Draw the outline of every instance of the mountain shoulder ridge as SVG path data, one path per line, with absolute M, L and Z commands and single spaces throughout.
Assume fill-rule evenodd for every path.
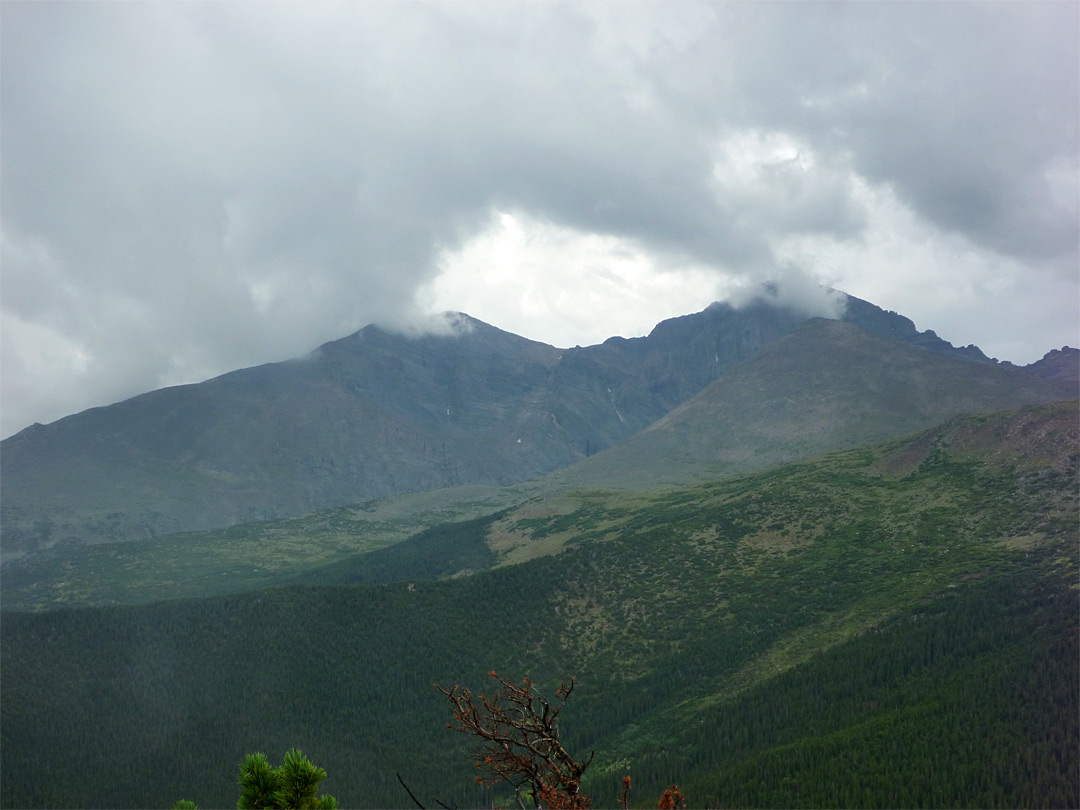
M 925 352 L 917 346 L 886 339 L 853 323 L 814 318 L 766 346 L 630 439 L 582 462 L 549 475 L 564 484 L 642 488 L 683 483 L 723 474 L 733 474 L 914 432 L 961 413 L 996 410 L 1076 398 L 1077 392 L 1071 383 L 1039 377 L 1011 365 L 971 362 L 946 354 Z

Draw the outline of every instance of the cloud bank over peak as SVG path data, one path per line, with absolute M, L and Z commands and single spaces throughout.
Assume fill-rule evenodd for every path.
M 845 293 L 825 286 L 798 268 L 787 266 L 777 273 L 774 278 L 759 284 L 748 285 L 732 294 L 727 300 L 738 309 L 757 302 L 763 302 L 789 309 L 807 316 L 834 319 L 842 319 L 847 307 L 847 297 Z
M 974 314 L 996 306 L 991 322 L 1026 336 L 1009 359 L 1030 360 L 1036 346 L 1074 342 L 1078 316 L 1061 303 L 1077 297 L 1080 10 L 1075 4 L 715 4 L 37 3 L 0 3 L 2 314 L 2 433 L 156 387 L 295 355 L 375 321 L 414 324 L 427 310 L 464 310 L 503 328 L 554 344 L 585 343 L 628 330 L 644 333 L 657 321 L 795 271 L 846 290 L 922 319 L 964 343 L 994 339 Z M 899 270 L 887 260 L 916 254 L 924 246 L 923 265 Z M 907 272 L 923 286 L 889 284 Z M 1036 327 L 1024 325 L 1049 304 Z

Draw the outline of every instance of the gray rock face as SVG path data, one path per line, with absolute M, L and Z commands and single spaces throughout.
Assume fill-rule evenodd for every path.
M 759 301 L 741 309 L 718 303 L 698 313 L 661 322 L 647 338 L 612 338 L 599 345 L 562 350 L 515 336 L 463 315 L 456 334 L 405 337 L 372 326 L 321 347 L 306 358 L 244 369 L 198 384 L 163 389 L 24 430 L 0 444 L 3 550 L 6 558 L 63 543 L 121 540 L 298 514 L 379 497 L 471 483 L 507 485 L 570 465 L 637 434 L 761 348 L 806 322 L 806 316 Z M 974 347 L 956 349 L 930 332 L 918 332 L 910 320 L 851 297 L 845 318 L 883 336 L 981 363 L 993 363 Z
M 1025 371 L 1044 377 L 1075 383 L 1080 388 L 1080 350 L 1066 346 L 1059 350 L 1055 349 L 1049 352 L 1040 360 L 1023 367 Z

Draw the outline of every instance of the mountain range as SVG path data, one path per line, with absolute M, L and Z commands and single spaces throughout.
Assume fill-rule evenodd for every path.
M 627 774 L 633 778 L 632 804 L 651 804 L 677 782 L 693 806 L 817 807 L 834 806 L 1080 807 L 1080 640 L 1076 620 L 1080 517 L 1080 351 L 1065 347 L 1022 369 L 952 345 L 897 314 L 848 296 L 838 320 L 785 308 L 768 291 L 741 309 L 723 303 L 660 324 L 647 336 L 564 350 L 527 340 L 458 313 L 445 333 L 407 336 L 371 326 L 300 358 L 154 392 L 25 430 L 0 443 L 0 618 L 0 807 L 151 807 L 190 798 L 203 807 L 235 804 L 237 766 L 244 754 L 300 748 L 329 773 L 323 788 L 349 807 L 410 807 L 399 773 L 428 806 L 510 806 L 512 793 L 475 785 L 468 742 L 445 730 L 449 706 L 432 684 L 466 684 L 480 693 L 491 669 L 550 693 L 568 675 L 578 684 L 561 722 L 567 750 L 596 755 L 582 786 L 598 806 L 616 806 Z
M 1063 350 L 1024 370 L 989 359 L 974 346 L 957 348 L 899 315 L 845 295 L 842 329 L 777 304 L 766 296 L 740 309 L 724 303 L 658 324 L 646 338 L 611 338 L 600 345 L 561 349 L 521 338 L 461 314 L 451 317 L 452 333 L 403 336 L 370 326 L 296 360 L 244 369 L 198 384 L 168 388 L 29 428 L 0 443 L 4 561 L 62 546 L 143 538 L 298 515 L 372 499 L 470 484 L 504 486 L 570 467 L 567 480 L 596 478 L 607 464 L 606 483 L 635 483 L 626 460 L 636 452 L 669 454 L 681 461 L 655 480 L 681 481 L 700 467 L 729 473 L 923 428 L 951 414 L 1065 399 L 1077 393 L 1076 350 Z M 715 419 L 717 430 L 682 429 L 691 422 Z M 734 368 L 740 371 L 727 387 L 721 383 Z M 619 445 L 625 449 L 609 457 L 601 452 Z M 760 360 L 744 365 L 767 345 Z

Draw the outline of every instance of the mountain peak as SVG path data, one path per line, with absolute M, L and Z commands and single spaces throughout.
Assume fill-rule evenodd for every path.
M 448 313 L 414 329 L 373 325 L 323 346 L 302 360 L 245 368 L 199 384 L 163 389 L 21 432 L 3 442 L 2 464 L 5 550 L 42 548 L 59 541 L 117 540 L 292 515 L 392 495 L 469 484 L 509 485 L 571 465 L 632 437 L 787 335 L 805 344 L 798 374 L 830 360 L 814 354 L 836 349 L 807 337 L 821 331 L 843 335 L 851 323 L 877 335 L 882 346 L 926 349 L 929 353 L 1001 368 L 975 348 L 957 349 L 930 331 L 919 332 L 910 320 L 848 295 L 842 322 L 813 320 L 773 295 L 743 303 L 716 302 L 700 312 L 662 321 L 646 337 L 611 339 L 599 345 L 561 349 L 507 332 L 464 313 Z M 1021 377 L 1051 383 L 1025 371 L 1011 369 Z M 909 362 L 931 364 L 923 351 Z
M 1071 386 L 1058 380 L 1043 379 L 1012 366 L 971 362 L 961 356 L 923 351 L 916 342 L 902 342 L 871 333 L 857 324 L 814 317 L 773 341 L 629 440 L 552 476 L 567 486 L 646 488 L 747 471 L 914 432 L 961 413 L 1007 409 L 1033 403 L 1059 402 L 1076 395 Z

